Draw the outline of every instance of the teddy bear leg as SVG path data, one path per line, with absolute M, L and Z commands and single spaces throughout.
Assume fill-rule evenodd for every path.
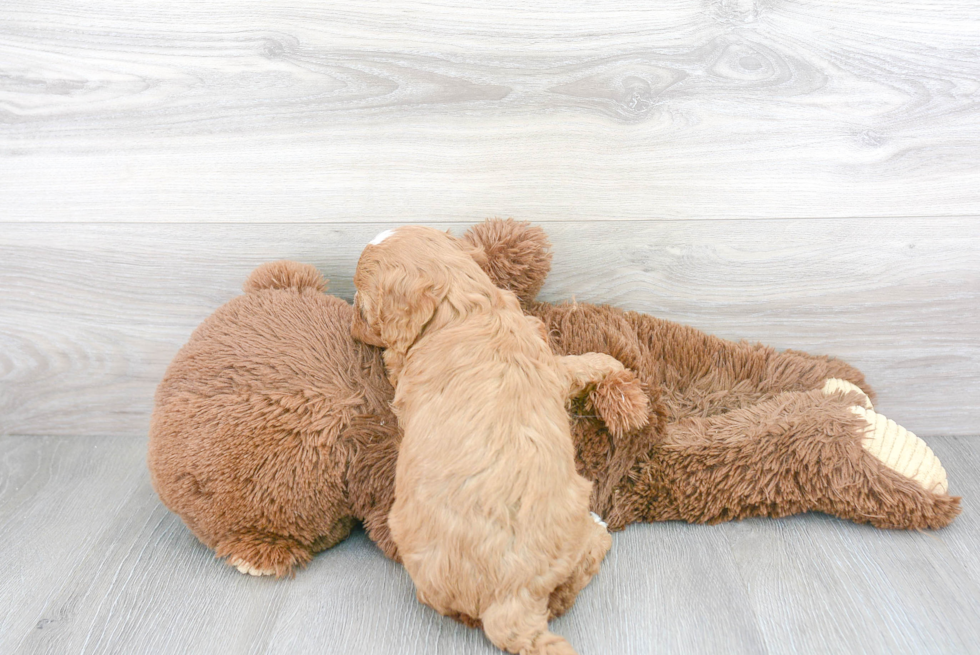
M 510 219 L 505 220 L 492 218 L 470 228 L 461 238 L 483 252 L 483 257 L 476 260 L 498 288 L 513 290 L 523 305 L 532 301 L 542 287 L 550 269 L 552 256 L 547 235 L 541 227 Z
M 313 553 L 311 548 L 289 537 L 258 531 L 248 531 L 232 534 L 223 539 L 215 549 L 216 556 L 226 558 L 226 562 L 244 574 L 255 576 L 271 576 L 282 577 L 292 572 L 295 567 L 305 565 L 312 559 Z
M 948 487 L 946 473 L 939 460 L 923 440 L 893 421 L 874 411 L 872 403 L 859 387 L 845 380 L 830 378 L 826 382 L 821 392 L 827 396 L 854 394 L 862 401 L 849 407 L 851 411 L 866 420 L 866 429 L 862 444 L 864 448 L 890 469 L 917 482 L 927 490 L 945 493 Z
M 689 418 L 669 426 L 665 440 L 653 458 L 641 465 L 619 500 L 622 512 L 630 512 L 628 520 L 681 520 L 710 523 L 753 516 L 781 516 L 814 510 L 883 528 L 938 528 L 949 524 L 959 512 L 959 500 L 945 492 L 945 472 L 923 442 L 863 406 L 862 396 L 852 393 L 814 391 L 787 392 L 753 406 L 707 418 Z
M 598 572 L 601 564 L 612 544 L 611 538 L 604 523 L 593 512 L 592 516 L 595 523 L 595 528 L 588 546 L 582 558 L 570 575 L 569 579 L 557 587 L 550 596 L 548 605 L 550 618 L 556 618 L 562 615 L 572 607 L 578 595 Z
M 825 379 L 838 379 L 850 382 L 873 398 L 873 394 L 861 371 L 842 360 L 827 356 L 817 355 L 789 349 L 778 353 L 777 357 L 786 357 L 791 358 L 799 362 L 806 361 Z M 819 384 L 814 386 L 810 386 L 803 390 L 818 388 Z
M 923 440 L 896 423 L 880 414 L 860 406 L 852 406 L 848 408 L 856 415 L 866 421 L 862 443 L 863 448 L 891 470 L 920 484 L 924 489 L 937 493 L 946 493 L 948 486 L 946 472 L 939 460 Z
M 355 520 L 349 517 L 344 517 L 336 522 L 326 534 L 322 535 L 310 543 L 305 543 L 293 537 L 255 530 L 237 532 L 227 536 L 220 541 L 215 549 L 216 557 L 226 558 L 227 563 L 242 573 L 254 576 L 270 576 L 283 577 L 292 573 L 298 567 L 307 565 L 314 554 L 331 547 L 348 536 Z

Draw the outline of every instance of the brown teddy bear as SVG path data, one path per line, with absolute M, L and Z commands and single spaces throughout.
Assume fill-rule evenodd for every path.
M 524 223 L 493 219 L 473 227 L 464 237 L 487 254 L 481 264 L 497 285 L 515 291 L 528 313 L 545 322 L 555 354 L 608 353 L 633 371 L 569 402 L 580 473 L 595 482 L 591 506 L 615 531 L 637 521 L 681 520 L 712 523 L 752 516 L 776 517 L 813 510 L 884 528 L 940 528 L 959 513 L 959 498 L 947 495 L 945 472 L 924 442 L 871 409 L 871 391 L 860 372 L 838 360 L 718 339 L 689 327 L 612 307 L 576 303 L 556 305 L 534 301 L 550 268 L 549 244 L 543 231 Z M 285 575 L 346 537 L 357 520 L 387 556 L 398 559 L 386 525 L 392 500 L 399 431 L 389 405 L 393 395 L 379 350 L 351 339 L 352 308 L 346 301 L 325 294 L 326 283 L 313 267 L 281 261 L 259 267 L 245 282 L 245 293 L 220 308 L 200 326 L 176 356 L 158 388 L 150 432 L 148 463 L 156 492 L 202 542 L 244 573 Z

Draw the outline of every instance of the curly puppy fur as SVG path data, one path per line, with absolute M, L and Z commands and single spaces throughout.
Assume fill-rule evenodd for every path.
M 396 466 L 394 503 L 389 518 L 389 528 L 421 601 L 444 614 L 479 618 L 488 637 L 497 646 L 514 653 L 573 653 L 567 642 L 547 630 L 550 596 L 560 586 L 573 596 L 593 577 L 612 542 L 607 531 L 589 515 L 591 483 L 577 473 L 565 402 L 567 395 L 580 395 L 608 375 L 624 372 L 621 364 L 605 354 L 558 358 L 551 353 L 538 321 L 525 316 L 514 293 L 497 288 L 473 258 L 471 246 L 431 227 L 403 227 L 364 249 L 355 273 L 355 338 L 386 348 L 384 356 L 395 390 L 394 406 L 403 435 Z

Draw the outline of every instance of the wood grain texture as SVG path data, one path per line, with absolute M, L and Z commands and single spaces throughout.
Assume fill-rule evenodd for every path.
M 71 571 L 82 564 L 93 550 L 106 540 L 105 527 L 120 518 L 128 523 L 133 517 L 126 504 L 136 488 L 146 485 L 144 440 L 138 438 L 94 439 L 73 439 L 34 437 L 26 439 L 0 437 L 0 652 L 9 653 L 29 634 L 59 632 L 63 623 L 85 609 L 92 599 L 84 595 L 67 597 L 56 614 L 42 616 L 43 608 L 62 592 Z
M 408 221 L 448 222 L 504 213 L 538 221 L 733 218 L 940 216 L 980 215 L 980 5 L 973 0 L 797 2 L 782 0 L 549 1 L 530 4 L 513 0 L 472 3 L 408 0 L 372 4 L 311 0 L 271 3 L 254 0 L 221 0 L 204 5 L 188 0 L 5 0 L 0 15 L 0 221 Z
M 974 499 L 980 499 L 980 475 L 973 474 L 969 471 L 980 471 L 980 451 L 973 440 L 960 438 L 961 439 L 941 439 L 932 444 L 934 452 L 944 462 L 954 462 L 953 466 L 960 472 L 951 483 L 956 485 L 952 492 L 963 497 L 965 503 L 963 512 L 956 520 L 954 534 L 967 534 L 980 535 L 980 512 L 968 510 L 979 505 Z M 942 538 L 947 532 L 938 533 L 944 547 L 962 564 L 974 586 L 980 589 L 980 547 L 980 538 L 966 539 L 962 538 L 950 539 Z
M 468 629 L 419 604 L 404 569 L 385 559 L 361 531 L 319 556 L 293 579 L 275 580 L 246 577 L 214 559 L 156 499 L 142 463 L 145 441 L 131 436 L 80 438 L 0 437 L 0 652 L 21 655 L 76 653 L 178 654 L 327 653 L 389 654 L 497 653 L 478 631 Z M 569 638 L 582 654 L 648 654 L 849 652 L 903 654 L 972 652 L 979 637 L 980 588 L 974 575 L 980 568 L 980 524 L 970 518 L 980 512 L 978 494 L 964 494 L 964 513 L 952 526 L 937 532 L 879 531 L 819 515 L 705 526 L 669 523 L 632 526 L 617 535 L 604 566 L 568 615 L 552 623 L 553 630 Z M 937 437 L 929 441 L 946 464 L 952 491 L 977 490 L 980 460 L 970 439 Z
M 767 649 L 774 652 L 968 653 L 974 650 L 980 634 L 980 589 L 949 544 L 976 544 L 971 526 L 956 525 L 938 533 L 904 533 L 899 539 L 892 533 L 842 522 L 827 516 L 803 515 L 775 522 L 756 520 L 722 526 L 729 539 L 753 613 L 757 616 Z M 955 494 L 958 478 L 972 478 L 976 474 L 944 462 L 952 473 L 951 488 Z M 847 607 L 848 620 L 841 620 L 842 608 Z M 964 511 L 969 512 L 973 503 L 967 502 Z M 942 444 L 943 438 L 929 440 Z
M 554 268 L 541 297 L 554 301 L 571 299 L 614 305 L 693 325 L 726 338 L 750 340 L 840 357 L 861 368 L 879 393 L 878 409 L 920 435 L 975 435 L 980 422 L 980 260 L 980 220 L 897 221 L 831 220 L 762 221 L 557 223 L 546 226 L 555 245 Z M 331 281 L 332 292 L 349 300 L 353 293 L 351 280 L 360 249 L 390 224 L 320 225 L 63 225 L 7 224 L 0 233 L 0 411 L 0 434 L 145 434 L 155 388 L 171 358 L 203 319 L 236 294 L 249 271 L 263 262 L 285 258 L 316 264 Z M 452 225 L 458 234 L 468 226 Z

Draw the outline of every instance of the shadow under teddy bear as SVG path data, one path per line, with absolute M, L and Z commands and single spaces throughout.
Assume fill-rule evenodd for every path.
M 959 498 L 947 495 L 945 471 L 923 441 L 872 410 L 869 389 L 861 372 L 838 360 L 716 338 L 689 327 L 608 306 L 535 302 L 550 267 L 549 243 L 542 229 L 524 223 L 492 219 L 473 227 L 463 237 L 486 252 L 485 270 L 498 286 L 515 291 L 527 312 L 544 321 L 555 355 L 607 352 L 634 372 L 638 380 L 622 379 L 571 402 L 570 415 L 580 473 L 595 482 L 591 507 L 616 531 L 633 522 L 676 520 L 711 523 L 753 516 L 776 517 L 816 510 L 882 528 L 940 528 L 959 513 Z M 200 325 L 174 359 L 158 389 L 150 432 L 148 463 L 155 491 L 203 543 L 244 573 L 285 575 L 346 537 L 356 520 L 389 558 L 398 558 L 387 528 L 400 434 L 389 405 L 393 397 L 379 350 L 351 339 L 352 307 L 344 300 L 325 294 L 326 282 L 312 266 L 278 261 L 255 269 L 245 284 L 245 294 L 226 303 Z M 639 389 L 646 395 L 647 423 L 638 429 L 628 416 Z

